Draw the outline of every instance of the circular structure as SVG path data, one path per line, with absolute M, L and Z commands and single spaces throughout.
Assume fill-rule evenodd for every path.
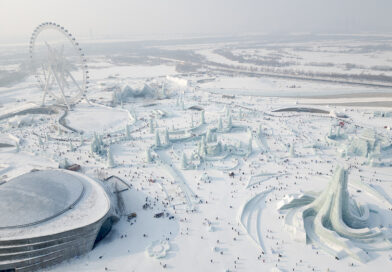
M 84 96 L 88 86 L 88 67 L 86 63 L 86 59 L 79 44 L 71 33 L 66 29 L 58 24 L 51 22 L 45 22 L 36 27 L 31 36 L 29 50 L 32 69 L 35 73 L 36 78 L 40 87 L 44 91 L 42 102 L 44 105 L 47 94 L 58 102 L 57 103 L 69 107 L 73 104 L 78 102 Z
M 104 131 L 108 133 L 113 133 L 116 131 L 122 131 L 127 125 L 135 122 L 135 119 L 130 115 L 129 111 L 123 109 L 115 108 L 111 108 L 103 106 L 92 106 L 85 104 L 80 104 L 76 106 L 70 111 L 65 119 L 67 125 L 68 125 L 76 130 L 84 133 L 84 135 L 92 136 L 95 132 L 100 131 Z
M 81 174 L 65 170 L 46 170 L 27 173 L 0 185 L 0 270 L 34 271 L 63 261 L 90 251 L 97 241 L 101 240 L 110 230 L 113 223 L 117 218 L 111 195 L 97 182 Z
M 78 180 L 73 178 L 70 174 L 57 171 L 53 171 L 49 176 L 46 172 L 34 172 L 30 174 L 17 177 L 12 182 L 8 182 L 1 187 L 0 194 L 0 212 L 0 229 L 21 227 L 34 225 L 46 221 L 59 215 L 72 208 L 80 199 L 83 195 L 84 191 L 84 185 Z

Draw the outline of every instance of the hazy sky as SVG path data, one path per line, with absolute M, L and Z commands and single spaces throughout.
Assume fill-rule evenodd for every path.
M 7 43 L 28 40 L 31 33 L 35 26 L 45 21 L 53 21 L 66 27 L 79 38 L 92 36 L 94 38 L 137 38 L 143 36 L 149 37 L 156 36 L 162 37 L 167 36 L 224 34 L 302 32 L 324 33 L 351 32 L 392 32 L 392 0 L 247 0 L 0 0 L 0 43 Z

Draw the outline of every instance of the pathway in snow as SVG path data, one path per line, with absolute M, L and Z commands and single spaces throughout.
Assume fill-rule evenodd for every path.
M 186 204 L 188 207 L 188 209 L 193 209 L 194 206 L 193 199 L 195 199 L 195 195 L 194 193 L 187 183 L 186 180 L 178 169 L 177 170 L 170 158 L 164 150 L 155 150 L 158 155 L 162 164 L 163 169 L 171 175 L 175 183 L 168 182 L 164 184 L 162 183 L 160 184 L 166 188 L 164 190 L 174 202 L 170 201 L 174 207 L 180 206 Z M 178 192 L 178 187 L 181 191 L 180 195 Z
M 250 177 L 246 186 L 247 189 L 253 186 L 277 177 L 283 176 L 283 174 L 273 173 L 262 173 L 260 174 L 254 175 L 250 176 Z

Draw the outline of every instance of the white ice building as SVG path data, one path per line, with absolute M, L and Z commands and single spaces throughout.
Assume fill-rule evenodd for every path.
M 374 226 L 373 221 L 376 219 L 382 225 L 383 220 L 382 213 L 377 211 L 375 205 L 370 209 L 368 205 L 360 205 L 354 199 L 350 197 L 348 190 L 348 175 L 347 171 L 338 166 L 332 179 L 326 189 L 319 194 L 304 194 L 297 196 L 287 197 L 279 203 L 279 210 L 289 210 L 285 217 L 285 224 L 293 239 L 302 242 L 310 242 L 315 244 L 338 259 L 348 255 L 362 262 L 366 262 L 372 257 L 368 252 L 380 250 L 392 250 L 392 245 L 391 241 L 392 235 L 390 230 L 381 226 Z M 375 191 L 361 184 L 365 191 L 375 194 Z

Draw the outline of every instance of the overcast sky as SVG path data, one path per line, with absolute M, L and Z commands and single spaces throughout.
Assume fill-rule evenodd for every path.
M 317 33 L 392 32 L 392 0 L 241 0 L 0 0 L 0 43 L 22 42 L 28 39 L 35 26 L 45 21 L 52 21 L 62 25 L 68 29 L 79 38 L 89 37 L 98 38 L 121 38 L 178 37 L 183 36 L 223 34 L 310 32 Z

